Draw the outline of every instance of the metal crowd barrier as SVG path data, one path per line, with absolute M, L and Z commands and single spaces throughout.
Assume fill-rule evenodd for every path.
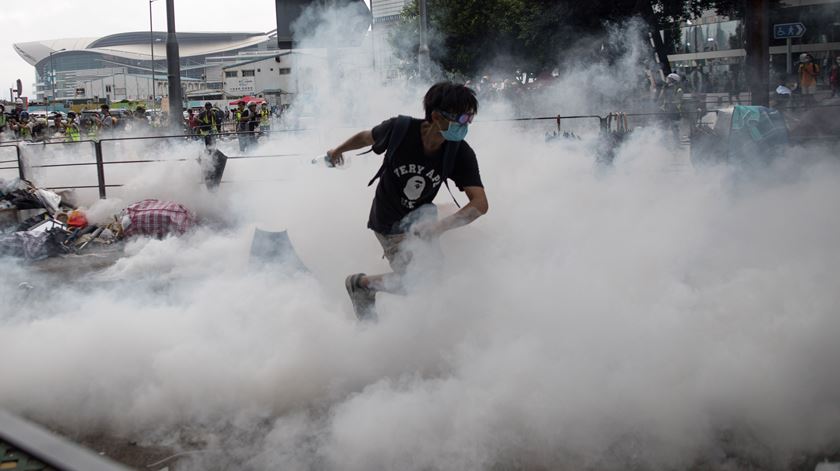
M 183 162 L 190 159 L 139 159 L 104 161 L 103 143 L 129 141 L 172 139 L 201 141 L 205 136 L 194 134 L 177 134 L 171 135 L 131 136 L 72 141 L 54 141 L 26 142 L 30 146 L 77 145 L 92 144 L 94 151 L 94 162 L 83 162 L 24 165 L 21 150 L 20 143 L 26 141 L 18 141 L 14 144 L 2 144 L 0 147 L 15 147 L 17 158 L 13 160 L 0 161 L 0 165 L 12 163 L 16 163 L 16 166 L 0 166 L 0 170 L 6 170 L 17 169 L 20 179 L 27 179 L 26 169 L 95 166 L 97 175 L 97 185 L 68 185 L 45 187 L 49 189 L 98 189 L 100 199 L 104 199 L 108 196 L 106 189 L 124 186 L 119 184 L 107 184 L 105 177 L 105 165 L 134 164 L 156 162 Z M 215 133 L 209 134 L 215 139 L 222 137 L 232 137 L 242 135 L 252 136 L 256 134 L 269 134 L 310 131 L 312 129 L 286 129 L 281 130 L 254 132 L 233 132 Z M 228 160 L 247 159 L 260 159 L 284 157 L 298 157 L 303 154 L 283 154 L 253 155 L 228 156 Z
M 0 167 L 0 170 L 8 170 L 17 168 L 19 175 L 19 179 L 25 179 L 24 170 L 19 146 L 16 144 L 0 144 L 0 148 L 5 147 L 12 147 L 15 149 L 17 158 L 13 160 L 0 161 L 0 165 L 4 164 L 13 163 L 17 163 L 16 167 Z
M 167 139 L 202 140 L 205 136 L 197 134 L 176 134 L 174 135 L 164 135 L 109 137 L 93 140 L 30 143 L 27 145 L 78 145 L 86 143 L 93 144 L 95 158 L 93 162 L 65 163 L 31 165 L 27 168 L 47 168 L 85 166 L 95 166 L 97 174 L 97 185 L 75 185 L 52 187 L 48 189 L 98 189 L 100 199 L 105 199 L 107 195 L 106 189 L 123 186 L 119 184 L 107 184 L 105 177 L 105 165 L 131 164 L 170 161 L 185 161 L 189 159 L 144 159 L 105 161 L 102 145 L 103 142 L 112 142 Z M 621 113 L 610 113 L 605 116 L 595 115 L 586 115 L 517 117 L 476 121 L 476 124 L 489 123 L 546 121 L 556 121 L 559 130 L 563 121 L 572 120 L 598 120 L 599 131 L 602 135 L 611 133 L 613 123 L 621 123 L 620 129 L 628 130 L 635 126 L 639 126 L 638 122 L 659 121 L 674 118 L 675 112 L 623 112 Z M 7 147 L 15 147 L 16 159 L 0 161 L 0 170 L 11 170 L 16 168 L 21 179 L 27 179 L 20 146 L 23 141 L 8 141 L 0 144 L 0 148 Z M 213 139 L 244 135 L 284 133 L 314 131 L 311 127 L 254 132 L 232 132 L 210 133 Z M 302 154 L 270 154 L 268 155 L 252 155 L 228 156 L 229 160 L 244 159 L 258 159 L 284 157 L 298 157 Z M 716 109 L 680 113 L 680 116 L 698 121 L 707 113 L 717 113 L 721 111 Z M 789 107 L 778 109 L 783 112 L 792 110 L 840 107 L 840 105 L 811 105 L 813 106 Z M 637 123 L 630 123 L 629 119 L 638 120 Z M 2 166 L 14 162 L 16 166 Z

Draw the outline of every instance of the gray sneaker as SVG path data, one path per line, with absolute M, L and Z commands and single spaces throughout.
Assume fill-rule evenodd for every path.
M 365 274 L 363 272 L 347 276 L 345 282 L 345 286 L 350 297 L 357 318 L 361 321 L 375 321 L 377 317 L 375 310 L 375 291 L 361 286 L 359 282 Z

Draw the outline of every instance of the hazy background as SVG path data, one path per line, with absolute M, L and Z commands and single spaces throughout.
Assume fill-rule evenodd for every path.
M 727 165 L 693 168 L 684 149 L 672 149 L 668 134 L 654 128 L 634 130 L 610 167 L 595 165 L 596 135 L 546 144 L 543 133 L 555 128 L 553 121 L 519 124 L 489 120 L 507 116 L 510 103 L 483 104 L 467 139 L 477 152 L 491 211 L 473 224 L 443 236 L 446 267 L 432 277 L 419 262 L 406 297 L 380 295 L 378 325 L 358 325 L 342 283 L 348 273 L 386 271 L 380 248 L 365 224 L 374 189 L 365 186 L 380 164 L 376 156 L 359 157 L 344 171 L 310 165 L 308 161 L 353 133 L 399 113 L 420 116 L 424 84 L 381 84 L 372 79 L 321 87 L 313 109 L 321 111 L 310 132 L 277 136 L 253 153 L 300 153 L 284 160 L 231 161 L 225 177 L 235 181 L 280 180 L 225 185 L 213 195 L 200 188 L 198 164 L 173 160 L 197 156 L 200 146 L 122 147 L 123 157 L 154 155 L 174 161 L 135 169 L 108 166 L 108 175 L 129 185 L 88 209 L 92 219 L 106 218 L 130 202 L 149 196 L 175 199 L 194 209 L 209 224 L 182 238 L 128 241 L 125 258 L 103 272 L 65 283 L 45 278 L 24 264 L 4 261 L 6 283 L 0 284 L 0 359 L 0 399 L 1 406 L 78 436 L 100 432 L 138 442 L 204 452 L 191 455 L 189 469 L 572 469 L 789 468 L 794 460 L 836 449 L 840 441 L 840 378 L 836 375 L 840 256 L 836 148 L 790 148 L 787 157 L 751 174 Z M 627 60 L 570 69 L 541 100 L 561 113 L 582 104 L 580 97 L 621 98 L 627 78 L 639 73 L 636 48 L 628 48 Z M 253 227 L 287 231 L 311 274 L 252 270 L 247 261 Z M 337 119 L 336 108 L 349 109 L 363 125 L 350 126 Z M 17 280 L 36 285 L 38 295 L 23 301 Z M 447 192 L 437 197 L 443 214 L 454 211 Z M 37 154 L 26 148 L 33 159 L 86 158 Z M 632 25 L 612 32 L 632 36 Z

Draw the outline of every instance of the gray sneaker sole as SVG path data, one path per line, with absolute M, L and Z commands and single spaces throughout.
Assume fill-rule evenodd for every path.
M 364 276 L 364 274 L 356 274 L 348 276 L 345 280 L 345 286 L 351 301 L 356 317 L 361 321 L 369 321 L 376 320 L 377 316 L 374 308 L 375 304 L 375 292 L 372 297 L 369 292 L 361 288 L 357 288 L 357 281 L 359 277 Z

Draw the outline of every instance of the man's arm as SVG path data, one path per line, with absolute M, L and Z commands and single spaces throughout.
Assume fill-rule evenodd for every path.
M 342 154 L 345 152 L 373 145 L 374 141 L 371 130 L 364 130 L 352 136 L 339 146 L 333 149 L 327 151 L 327 156 L 333 165 L 343 165 L 343 158 Z
M 447 231 L 469 224 L 487 212 L 489 208 L 488 202 L 484 188 L 479 186 L 472 186 L 470 187 L 465 187 L 464 191 L 469 199 L 469 203 L 453 214 L 440 220 L 433 229 L 433 235 L 439 235 Z

